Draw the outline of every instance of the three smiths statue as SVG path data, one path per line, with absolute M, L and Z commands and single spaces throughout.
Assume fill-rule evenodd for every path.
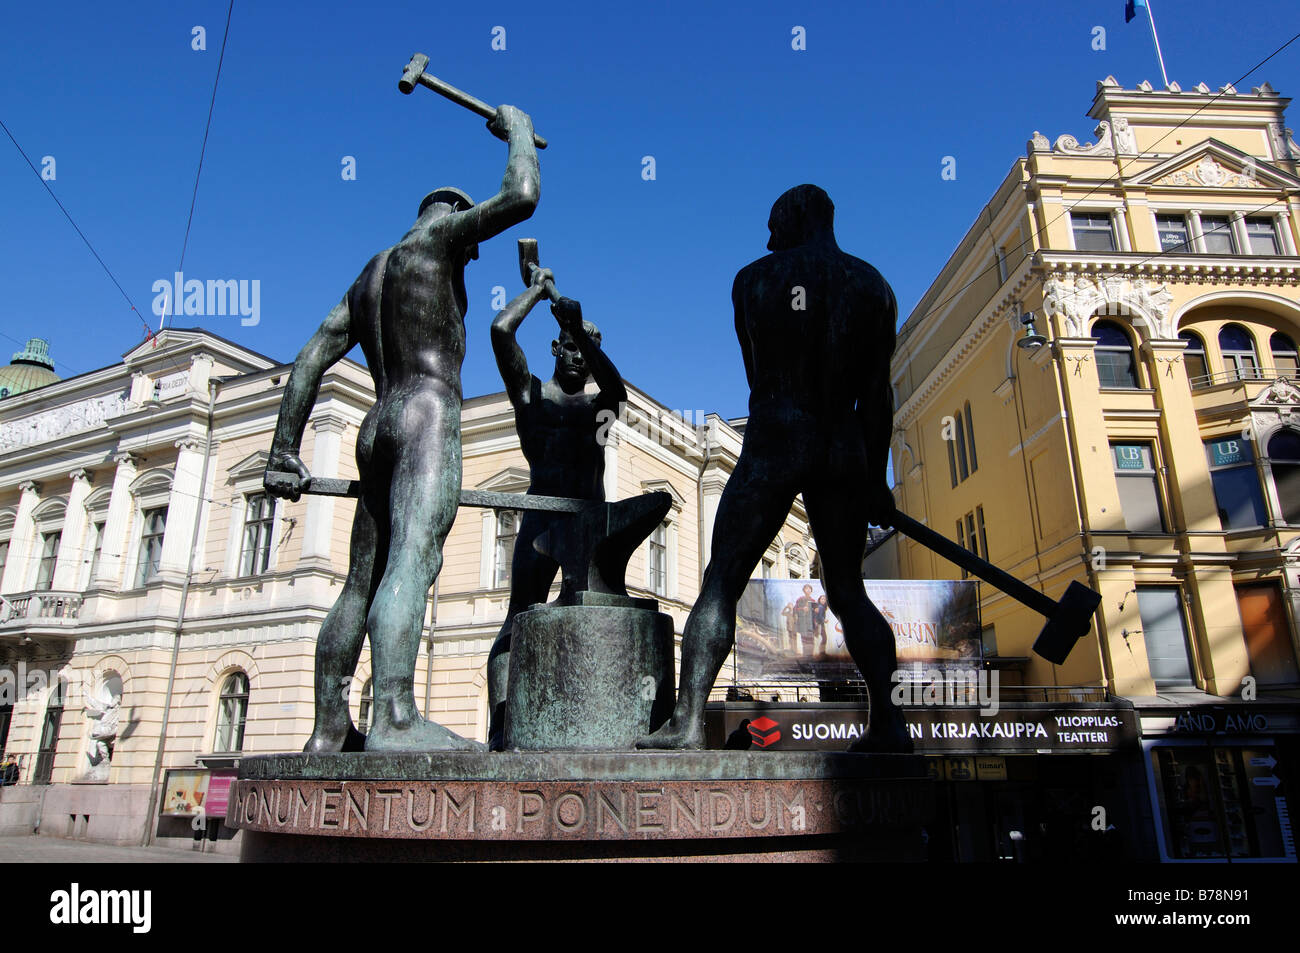
M 891 288 L 871 265 L 840 250 L 833 235 L 833 203 L 821 188 L 804 184 L 787 191 L 775 202 L 768 221 L 770 253 L 739 271 L 732 290 L 736 329 L 752 394 L 741 454 L 722 495 L 716 515 L 711 562 L 684 630 L 679 698 L 670 722 L 637 743 L 640 748 L 703 748 L 703 714 L 708 694 L 735 639 L 736 605 L 755 566 L 783 524 L 796 495 L 801 493 L 818 548 L 829 606 L 842 623 L 847 648 L 866 680 L 870 701 L 869 729 L 851 750 L 906 753 L 912 750 L 900 709 L 891 702 L 892 676 L 897 667 L 893 634 L 885 619 L 866 597 L 861 570 L 869 523 L 891 525 L 896 508 L 885 477 L 893 413 L 888 371 L 895 341 L 896 303 Z
M 580 302 L 559 296 L 551 306 L 560 329 L 550 348 L 555 359 L 553 378 L 544 382 L 531 374 L 515 334 L 522 321 L 552 286 L 550 269 L 534 268 L 530 286 L 503 309 L 492 323 L 492 346 L 513 410 L 521 446 L 531 472 L 527 493 L 595 501 L 604 501 L 604 451 L 597 437 L 603 423 L 628 397 L 618 370 L 602 350 L 600 333 L 594 324 L 583 320 Z M 490 722 L 488 744 L 494 751 L 502 748 L 512 628 L 516 616 L 534 604 L 544 602 L 560 564 L 533 548 L 534 541 L 565 515 L 530 510 L 524 512 L 516 535 L 510 574 L 510 598 L 507 616 L 491 649 L 488 664 Z M 586 389 L 590 377 L 598 388 L 591 394 Z
M 501 191 L 477 206 L 459 189 L 442 188 L 423 199 L 415 225 L 396 245 L 374 256 L 296 359 L 283 398 L 265 478 L 267 492 L 296 501 L 311 474 L 300 458 L 301 440 L 325 370 L 359 344 L 375 383 L 377 400 L 361 424 L 356 449 L 361 488 L 352 531 L 349 571 L 341 593 L 321 627 L 316 651 L 314 731 L 304 750 L 311 752 L 467 749 L 482 747 L 421 716 L 414 701 L 414 672 L 428 594 L 441 568 L 443 544 L 457 511 L 461 484 L 461 371 L 465 350 L 465 265 L 478 257 L 478 244 L 531 217 L 541 191 L 532 122 L 527 114 L 504 104 L 487 123 L 490 132 L 510 145 Z M 352 725 L 347 702 L 348 690 L 367 631 L 371 642 L 374 695 L 373 722 L 365 737 Z

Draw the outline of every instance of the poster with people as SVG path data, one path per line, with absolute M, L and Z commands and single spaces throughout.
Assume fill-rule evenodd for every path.
M 737 632 L 738 677 L 750 681 L 797 675 L 820 679 L 856 678 L 856 669 L 845 645 L 842 625 L 831 609 L 819 579 L 751 579 L 737 607 Z M 982 659 L 977 583 L 972 580 L 865 580 L 866 593 L 893 630 L 900 669 L 918 672 L 978 667 Z

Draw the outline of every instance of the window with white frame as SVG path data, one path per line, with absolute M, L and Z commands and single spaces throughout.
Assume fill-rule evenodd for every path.
M 106 521 L 94 521 L 90 527 L 89 540 L 90 555 L 88 572 L 82 584 L 83 588 L 89 587 L 94 581 L 101 560 L 106 526 Z
M 254 493 L 245 498 L 244 528 L 240 562 L 240 576 L 260 576 L 268 570 L 270 558 L 275 509 L 275 501 L 265 493 Z
M 1201 222 L 1202 233 L 1206 252 L 1212 254 L 1223 254 L 1230 255 L 1238 253 L 1229 216 L 1213 216 L 1201 215 Z
M 242 750 L 249 698 L 249 684 L 247 675 L 242 671 L 236 671 L 227 676 L 223 683 L 218 703 L 218 715 L 214 751 L 219 752 L 238 752 Z
M 1235 324 L 1227 324 L 1221 328 L 1218 339 L 1225 368 L 1234 380 L 1252 380 L 1259 379 L 1260 375 L 1253 338 L 1245 328 Z
M 1116 443 L 1111 446 L 1122 513 L 1127 531 L 1135 533 L 1164 533 L 1165 528 L 1158 477 L 1151 443 Z
M 1280 251 L 1273 220 L 1268 217 L 1252 217 L 1244 218 L 1244 226 L 1251 254 L 1262 255 L 1279 255 Z
M 509 586 L 515 543 L 518 535 L 521 512 L 513 510 L 498 510 L 496 516 L 494 576 L 493 584 L 497 589 Z
M 1116 244 L 1111 213 L 1104 211 L 1071 211 L 1070 216 L 1075 248 L 1081 251 L 1116 251 Z
M 653 530 L 648 542 L 648 582 L 650 590 L 658 595 L 667 595 L 668 534 L 668 523 L 662 522 Z
M 41 591 L 49 591 L 52 587 L 62 533 L 60 530 L 40 534 L 40 552 L 34 589 Z
M 1290 336 L 1282 332 L 1275 332 L 1270 339 L 1270 349 L 1272 358 L 1273 372 L 1277 377 L 1297 378 L 1297 373 L 1300 368 L 1300 359 L 1295 342 Z
M 157 578 L 159 574 L 168 508 L 164 506 L 144 510 L 142 514 L 142 529 L 138 553 L 135 581 L 136 588 L 142 587 Z
M 1161 252 L 1180 253 L 1186 253 L 1192 251 L 1191 236 L 1186 217 L 1182 214 L 1157 214 L 1156 219 L 1157 234 Z

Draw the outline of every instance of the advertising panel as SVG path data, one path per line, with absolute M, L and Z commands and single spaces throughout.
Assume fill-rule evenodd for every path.
M 738 678 L 742 681 L 762 681 L 793 676 L 820 679 L 856 677 L 856 669 L 844 643 L 842 624 L 829 607 L 820 580 L 751 579 L 737 607 Z M 973 581 L 943 580 L 906 581 L 868 580 L 864 582 L 868 597 L 893 629 L 900 670 L 919 673 L 935 670 L 978 668 L 982 659 L 977 584 Z

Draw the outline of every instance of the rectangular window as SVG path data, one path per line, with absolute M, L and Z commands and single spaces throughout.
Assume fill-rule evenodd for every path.
M 1273 221 L 1267 217 L 1247 217 L 1244 222 L 1251 253 L 1259 255 L 1276 255 L 1280 253 Z
M 649 578 L 649 588 L 658 595 L 665 595 L 667 591 L 667 523 L 661 523 L 653 532 L 649 540 L 648 556 Z
M 1195 688 L 1188 644 L 1188 635 L 1182 604 L 1181 591 L 1178 587 L 1140 586 L 1137 590 L 1138 607 L 1150 673 L 1157 689 Z
M 10 542 L 9 540 L 0 541 L 0 579 L 2 579 L 7 561 Z
M 136 587 L 142 587 L 158 577 L 167 517 L 167 506 L 143 511 L 143 525 L 138 557 L 135 583 Z
M 269 564 L 274 516 L 274 500 L 263 492 L 247 496 L 243 542 L 240 567 L 240 576 L 255 576 L 266 572 Z
M 1156 215 L 1157 232 L 1161 252 L 1185 253 L 1191 250 L 1190 238 L 1185 217 L 1181 215 Z
M 49 591 L 52 585 L 59 547 L 61 540 L 61 531 L 41 534 L 41 554 L 39 559 L 37 577 L 35 585 L 36 590 Z
M 1115 251 L 1116 247 L 1111 216 L 1108 212 L 1071 212 L 1071 220 L 1076 250 L 1086 251 Z
M 102 554 L 105 526 L 105 522 L 97 522 L 92 525 L 91 534 L 91 556 L 88 574 L 83 587 L 88 587 L 93 584 Z
M 512 510 L 502 510 L 497 513 L 496 523 L 494 588 L 503 588 L 509 586 L 514 549 L 519 527 L 520 512 Z
M 1265 525 L 1266 511 L 1261 488 L 1253 459 L 1253 449 L 1250 442 L 1240 438 L 1206 441 L 1206 447 L 1214 493 L 1223 530 Z
M 761 561 L 761 577 L 765 579 L 774 578 L 774 573 L 775 565 L 774 561 L 766 558 Z
M 989 553 L 986 536 L 984 515 L 981 505 L 976 510 L 976 521 L 978 530 L 979 548 L 979 553 L 985 560 L 989 560 Z
M 1237 254 L 1231 226 L 1230 219 L 1226 216 L 1202 216 L 1201 221 L 1203 234 L 1207 253 L 1216 254 Z
M 1154 467 L 1152 450 L 1150 444 L 1113 444 L 1112 450 L 1119 495 L 1126 528 L 1132 533 L 1162 533 L 1166 531 L 1162 514 L 1157 474 Z

